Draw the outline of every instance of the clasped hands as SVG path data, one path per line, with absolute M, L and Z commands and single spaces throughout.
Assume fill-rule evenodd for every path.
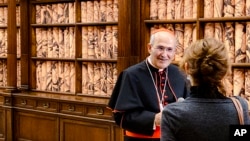
M 156 126 L 160 126 L 161 122 L 162 112 L 160 112 L 155 115 L 155 119 L 154 122 Z

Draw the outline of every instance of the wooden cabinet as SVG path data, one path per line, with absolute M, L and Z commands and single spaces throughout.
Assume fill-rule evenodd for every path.
M 62 140 L 75 141 L 79 141 L 90 140 L 97 141 L 101 140 L 106 141 L 115 140 L 111 137 L 112 131 L 111 133 L 112 127 L 108 124 L 106 124 L 102 122 L 98 123 L 97 121 L 77 121 L 69 119 L 62 119 L 60 125 L 61 123 L 62 127 L 60 130 L 61 135 L 60 138 Z
M 15 1 L 9 0 L 0 1 L 0 15 L 2 14 L 0 21 L 0 39 L 4 46 L 0 46 L 4 56 L 0 56 L 0 95 L 2 99 L 0 111 L 0 140 L 34 140 L 38 141 L 73 140 L 88 140 L 95 141 L 99 140 L 114 141 L 123 140 L 122 135 L 122 130 L 113 122 L 112 111 L 106 108 L 110 96 L 118 73 L 124 68 L 128 67 L 130 63 L 131 41 L 128 42 L 118 33 L 123 31 L 130 40 L 133 33 L 129 33 L 125 32 L 130 21 L 125 21 L 120 25 L 118 19 L 119 15 L 118 10 L 123 8 L 125 12 L 131 8 L 126 6 L 133 3 L 116 0 L 17 0 Z M 120 41 L 126 41 L 126 46 L 120 43 Z M 126 57 L 122 56 L 125 52 Z M 126 4 L 120 6 L 120 3 Z
M 15 137 L 13 140 L 34 140 L 41 141 L 45 140 L 52 141 L 58 140 L 59 136 L 58 135 L 58 127 L 59 121 L 57 117 L 53 116 L 48 116 L 48 114 L 37 113 L 35 114 L 32 112 L 25 112 L 21 110 L 16 110 L 14 114 L 14 118 L 15 124 L 14 122 L 15 128 L 15 133 L 14 131 Z
M 79 95 L 87 95 L 104 96 L 108 97 L 112 91 L 117 75 L 118 30 L 118 0 L 100 0 L 77 1 L 72 0 L 52 1 L 41 1 L 34 0 L 30 2 L 31 12 L 31 63 L 31 89 L 35 91 L 40 91 Z
M 38 95 L 39 93 L 35 92 L 34 93 L 24 94 L 17 93 L 13 95 L 13 100 L 14 116 L 13 114 L 15 129 L 14 133 L 15 135 L 14 140 L 28 140 L 45 141 L 43 140 L 52 141 L 58 140 L 69 141 L 81 141 L 85 140 L 98 141 L 100 140 L 105 141 L 118 141 L 122 140 L 122 133 L 121 129 L 114 124 L 112 120 L 112 114 L 110 110 L 106 109 L 106 104 L 107 100 L 102 100 L 98 103 L 94 103 L 90 104 L 91 98 L 77 99 L 73 96 L 65 96 L 52 94 L 52 97 L 47 97 L 47 94 L 40 93 L 39 97 Z

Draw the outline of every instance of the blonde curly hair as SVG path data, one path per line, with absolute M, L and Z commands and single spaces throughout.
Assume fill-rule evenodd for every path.
M 222 42 L 217 40 L 213 38 L 206 38 L 208 39 L 204 39 L 198 40 L 185 49 L 184 55 L 182 61 L 179 62 L 180 68 L 184 70 L 185 66 L 185 63 L 187 63 L 189 70 L 188 68 L 188 73 L 192 78 L 193 82 L 198 85 L 208 87 L 216 87 L 219 91 L 221 93 L 226 96 L 226 91 L 222 81 L 225 76 L 229 73 L 230 73 L 230 64 L 229 60 L 228 51 L 227 49 Z

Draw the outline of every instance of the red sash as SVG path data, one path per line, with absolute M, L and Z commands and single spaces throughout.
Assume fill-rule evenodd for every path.
M 131 132 L 126 130 L 125 133 L 126 136 L 138 138 L 160 138 L 160 126 L 156 126 L 156 128 L 152 136 L 144 135 L 136 133 Z

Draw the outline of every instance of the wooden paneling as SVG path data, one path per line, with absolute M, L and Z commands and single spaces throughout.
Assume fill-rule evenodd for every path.
M 10 0 L 6 3 L 0 5 L 8 7 L 8 25 L 4 28 L 8 29 L 8 55 L 5 59 L 8 63 L 7 69 L 8 74 L 7 78 L 8 82 L 8 87 L 1 88 L 6 91 L 0 92 L 0 140 L 13 141 L 11 140 L 28 141 L 77 141 L 81 140 L 88 141 L 123 141 L 123 130 L 114 123 L 112 111 L 106 108 L 111 91 L 110 89 L 108 94 L 104 96 L 93 95 L 87 96 L 82 91 L 82 62 L 97 62 L 112 63 L 117 65 L 118 74 L 124 69 L 138 62 L 141 58 L 141 50 L 145 50 L 146 46 L 142 47 L 140 41 L 142 36 L 141 29 L 142 24 L 141 11 L 141 0 L 118 0 L 119 6 L 119 21 L 97 22 L 81 22 L 81 2 L 87 0 L 22 0 L 14 1 Z M 82 59 L 82 27 L 87 26 L 107 26 L 118 26 L 118 53 L 117 60 L 113 59 Z M 36 54 L 37 50 L 36 45 L 36 28 L 40 28 L 63 27 L 71 27 L 75 29 L 75 41 L 73 44 L 77 47 L 75 51 L 75 57 L 70 59 L 60 58 L 39 58 Z M 36 90 L 37 86 L 36 82 L 37 78 L 36 69 L 36 61 L 55 61 L 70 62 L 75 65 L 75 80 L 71 80 L 75 88 L 71 93 L 66 92 L 62 92 L 42 90 Z M 56 24 L 36 24 L 36 5 L 43 5 L 58 4 L 60 3 L 75 3 L 75 15 L 70 15 L 75 17 L 76 21 L 72 23 Z M 21 61 L 21 87 L 17 88 L 17 61 Z M 20 30 L 20 36 L 21 56 L 17 58 L 17 43 L 16 30 Z M 20 25 L 16 25 L 16 7 L 20 5 Z
M 40 114 L 33 113 L 29 113 L 18 111 L 16 111 L 15 114 L 15 135 L 16 139 L 14 140 L 24 141 L 22 140 L 42 141 L 54 141 L 58 140 L 58 118 L 56 117 Z
M 84 115 L 84 108 L 82 104 L 79 104 L 69 103 L 64 102 L 60 104 L 60 112 L 62 113 L 74 115 Z
M 61 127 L 60 128 L 60 140 L 67 141 L 110 141 L 111 139 L 111 126 L 102 122 L 98 123 L 98 122 L 83 121 L 79 121 L 67 119 L 61 119 L 60 122 Z
M 0 108 L 0 140 L 4 138 L 5 136 L 5 116 L 4 109 L 2 108 Z
M 122 141 L 122 130 L 113 122 L 112 113 L 109 109 L 106 108 L 106 104 L 90 103 L 87 96 L 84 101 L 81 99 L 71 99 L 75 96 L 68 97 L 70 96 L 58 95 L 52 98 L 48 95 L 39 93 L 35 93 L 25 94 L 17 93 L 12 95 L 14 119 L 14 130 L 15 140 L 26 141 L 54 141 L 58 140 L 65 141 Z M 5 118 L 1 113 L 1 108 L 0 111 L 0 117 Z M 102 103 L 100 99 L 98 103 Z M 2 128 L 5 129 L 3 124 Z M 53 99 L 56 97 L 58 99 Z

